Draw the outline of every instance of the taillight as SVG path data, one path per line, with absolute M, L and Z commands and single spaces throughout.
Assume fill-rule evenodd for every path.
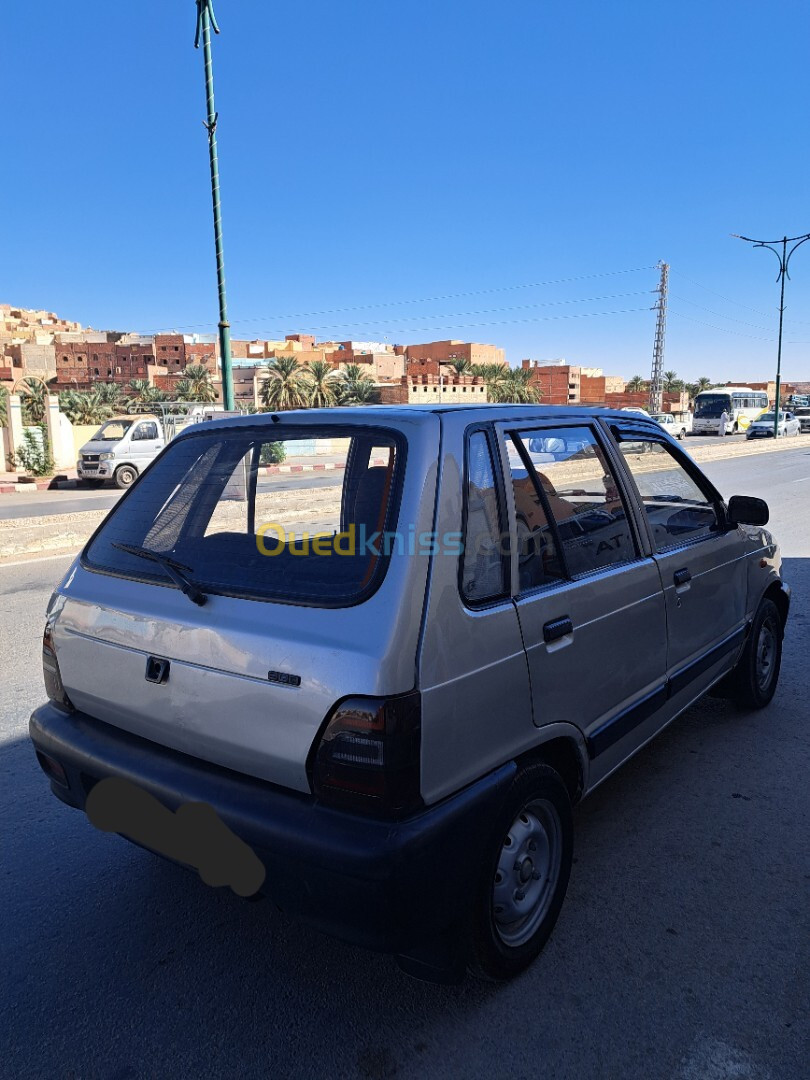
M 401 816 L 420 807 L 420 736 L 421 708 L 420 693 L 414 693 L 390 698 L 349 698 L 339 704 L 327 724 L 316 749 L 312 766 L 312 780 L 315 793 L 323 801 L 334 805 L 393 816 Z
M 46 693 L 49 699 L 54 703 L 69 710 L 73 710 L 73 706 L 66 693 L 63 684 L 53 641 L 52 622 L 48 620 L 44 629 L 42 648 L 43 672 Z

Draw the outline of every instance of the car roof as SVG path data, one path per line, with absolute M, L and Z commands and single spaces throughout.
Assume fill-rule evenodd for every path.
M 622 420 L 628 423 L 656 424 L 649 415 L 612 409 L 561 405 L 479 404 L 414 404 L 410 405 L 378 405 L 290 410 L 247 414 L 236 417 L 211 418 L 203 424 L 195 424 L 183 430 L 182 435 L 198 432 L 202 426 L 206 429 L 259 425 L 314 423 L 334 426 L 348 422 L 384 423 L 386 418 L 399 421 L 434 416 L 465 414 L 471 422 L 500 421 L 517 419 L 546 420 L 561 420 L 603 418 Z

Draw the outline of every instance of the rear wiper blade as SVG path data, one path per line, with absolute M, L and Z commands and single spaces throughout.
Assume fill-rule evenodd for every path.
M 110 546 L 138 557 L 153 561 L 160 565 L 171 579 L 194 604 L 202 607 L 207 601 L 207 596 L 188 575 L 192 572 L 190 568 L 170 557 L 143 547 L 112 541 Z

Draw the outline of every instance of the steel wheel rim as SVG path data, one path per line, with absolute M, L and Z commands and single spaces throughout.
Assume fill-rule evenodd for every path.
M 515 818 L 502 843 L 493 883 L 492 897 L 494 928 L 501 942 L 515 949 L 530 940 L 547 915 L 557 886 L 562 859 L 562 830 L 558 812 L 548 800 L 537 800 L 526 805 Z
M 774 677 L 777 653 L 777 634 L 771 620 L 767 618 L 760 628 L 756 646 L 756 677 L 758 686 L 761 691 L 767 691 Z

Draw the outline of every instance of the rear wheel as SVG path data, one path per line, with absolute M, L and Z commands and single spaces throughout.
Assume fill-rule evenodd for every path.
M 472 972 L 491 979 L 511 978 L 527 968 L 541 951 L 556 923 L 567 889 L 573 853 L 573 829 L 571 804 L 567 789 L 558 773 L 547 765 L 537 763 L 522 767 L 516 775 L 494 824 L 485 852 L 484 862 L 474 902 L 470 963 Z
M 137 477 L 137 471 L 133 466 L 127 465 L 123 465 L 116 470 L 114 478 L 117 487 L 124 489 L 130 487 Z
M 755 615 L 745 647 L 736 667 L 729 678 L 728 693 L 743 709 L 760 709 L 768 705 L 772 699 L 776 690 L 781 666 L 783 627 L 779 612 L 774 602 L 766 598 L 761 601 Z

